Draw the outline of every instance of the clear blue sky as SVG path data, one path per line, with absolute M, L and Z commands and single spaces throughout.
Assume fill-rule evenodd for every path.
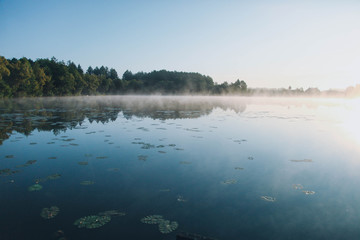
M 117 70 L 120 76 L 127 69 L 133 72 L 165 69 L 169 70 L 198 72 L 210 76 L 218 83 L 225 81 L 232 82 L 238 79 L 246 81 L 249 87 L 268 87 L 272 88 L 285 87 L 317 87 L 321 89 L 342 88 L 360 83 L 360 1 L 340 0 L 336 1 L 326 0 L 276 1 L 272 0 L 254 1 L 171 0 L 155 1 L 146 0 L 112 1 L 24 0 L 0 0 L 0 55 L 10 58 L 27 57 L 33 59 L 55 57 L 60 60 L 71 60 L 85 68 L 104 65 Z

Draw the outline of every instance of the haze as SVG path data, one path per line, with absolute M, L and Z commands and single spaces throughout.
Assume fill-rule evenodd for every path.
M 360 47 L 360 1 L 191 1 L 38 1 L 2 0 L 0 4 L 0 54 L 7 58 L 14 58 L 26 57 L 34 59 L 55 57 L 60 60 L 70 60 L 82 65 L 85 69 L 89 66 L 106 66 L 114 68 L 121 74 L 127 69 L 133 72 L 158 70 L 162 69 L 200 73 L 211 76 L 215 82 L 233 82 L 238 79 L 245 80 L 250 88 L 262 87 L 273 88 L 285 87 L 300 88 L 317 87 L 323 90 L 334 88 L 344 88 L 358 84 L 360 80 Z

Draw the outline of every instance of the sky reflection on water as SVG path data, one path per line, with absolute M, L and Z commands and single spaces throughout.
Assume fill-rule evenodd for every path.
M 130 239 L 174 239 L 177 232 L 194 232 L 220 239 L 341 239 L 354 239 L 360 237 L 360 231 L 357 223 L 360 219 L 360 194 L 356 190 L 360 172 L 358 131 L 356 131 L 358 100 L 217 97 L 103 97 L 51 98 L 2 101 L 0 122 L 1 136 L 0 154 L 1 172 L 0 218 L 1 228 L 0 239 L 22 239 L 30 236 L 34 239 L 50 239 L 60 228 L 68 239 L 117 239 L 121 236 Z M 124 217 L 112 217 L 112 221 L 97 229 L 79 229 L 73 225 L 76 219 L 114 209 L 127 213 Z M 159 214 L 178 223 L 178 227 L 173 233 L 163 234 L 155 227 L 141 223 L 140 219 L 151 214 Z M 56 205 L 60 210 L 58 216 L 46 221 L 40 217 L 41 209 Z M 28 192 L 28 187 L 38 182 L 44 187 L 40 191 Z M 301 184 L 304 189 L 294 189 L 293 184 Z M 50 179 L 54 174 L 61 174 L 60 178 Z M 24 164 L 30 160 L 38 160 L 32 164 Z M 312 191 L 316 194 L 306 194 L 302 191 Z

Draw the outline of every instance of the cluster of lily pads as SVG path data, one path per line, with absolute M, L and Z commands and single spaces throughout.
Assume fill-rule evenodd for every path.
M 166 146 L 164 145 L 158 145 L 156 146 L 150 143 L 147 143 L 139 140 L 141 140 L 141 138 L 136 138 L 133 140 L 137 140 L 130 143 L 137 145 L 141 145 L 141 149 L 146 149 L 161 148 L 165 148 Z M 173 147 L 174 149 L 175 150 L 179 150 L 177 151 L 185 150 L 182 148 L 174 148 L 176 147 L 176 144 L 170 144 L 166 145 L 169 147 Z M 167 153 L 164 151 L 160 150 L 157 152 L 162 153 Z
M 52 206 L 49 208 L 43 208 L 40 214 L 44 219 L 49 219 L 53 218 L 58 215 L 59 211 L 59 208 L 56 206 Z
M 38 161 L 36 160 L 30 160 L 28 161 L 24 164 L 16 166 L 18 168 L 26 167 L 34 164 Z
M 40 191 L 43 187 L 43 186 L 39 184 L 36 184 L 32 185 L 28 187 L 28 191 Z
M 111 210 L 107 211 L 101 212 L 96 215 L 92 215 L 83 217 L 78 219 L 73 224 L 79 228 L 87 228 L 89 229 L 98 228 L 102 226 L 111 221 L 111 217 L 114 216 L 125 216 L 126 214 L 117 210 Z
M 306 195 L 311 195 L 315 194 L 315 191 L 309 190 L 302 190 L 302 192 Z M 304 188 L 301 184 L 293 184 L 293 188 L 296 189 L 300 189 L 300 190 Z
M 10 176 L 11 175 L 19 172 L 19 170 L 12 170 L 8 168 L 4 168 L 6 169 L 0 169 L 0 175 L 6 176 Z
M 49 175 L 44 178 L 39 178 L 35 179 L 35 181 L 36 183 L 45 182 L 49 180 L 55 180 L 61 177 L 61 174 L 57 173 Z
M 91 229 L 100 227 L 104 225 L 109 222 L 110 222 L 111 218 L 110 216 L 105 216 L 93 215 L 89 215 L 91 216 L 86 216 L 76 220 L 74 223 L 78 228 L 86 228 Z
M 57 173 L 54 174 L 52 174 L 44 178 L 39 178 L 35 179 L 35 184 L 28 187 L 28 191 L 39 191 L 44 187 L 38 183 L 49 181 L 47 180 L 55 180 L 61 177 L 61 174 Z
M 178 228 L 178 224 L 176 221 L 172 221 L 164 219 L 162 215 L 150 215 L 145 217 L 140 220 L 142 223 L 149 224 L 157 224 L 160 232 L 164 234 L 166 234 L 170 233 Z

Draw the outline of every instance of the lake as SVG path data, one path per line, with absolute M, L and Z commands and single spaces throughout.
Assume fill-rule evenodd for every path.
M 0 239 L 151 239 L 174 240 L 179 232 L 195 233 L 221 240 L 258 239 L 360 239 L 360 192 L 357 187 L 360 180 L 360 103 L 359 99 L 334 99 L 242 97 L 105 96 L 100 97 L 38 98 L 7 100 L 0 100 Z

